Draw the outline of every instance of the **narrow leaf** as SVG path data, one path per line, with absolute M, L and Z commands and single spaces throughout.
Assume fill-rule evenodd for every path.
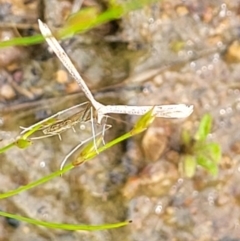
M 195 135 L 195 139 L 198 141 L 202 141 L 206 140 L 207 137 L 211 130 L 212 124 L 212 118 L 210 114 L 205 114 L 201 120 L 200 123 L 199 127 Z
M 5 152 L 11 148 L 15 146 L 15 142 L 13 142 L 1 148 L 0 149 L 0 153 L 4 153 Z
M 198 150 L 198 152 L 203 154 L 205 156 L 212 160 L 213 162 L 218 163 L 219 163 L 219 162 L 221 158 L 221 148 L 219 144 L 215 143 L 208 143 L 204 145 Z
M 89 160 L 93 158 L 98 154 L 102 152 L 119 143 L 124 140 L 125 140 L 146 130 L 146 129 L 152 122 L 155 118 L 152 114 L 153 110 L 150 110 L 137 121 L 132 130 L 125 134 L 111 141 L 98 149 L 98 153 L 96 151 L 93 147 L 94 147 L 93 142 L 91 142 L 86 149 L 93 150 L 89 152 L 85 151 L 84 150 L 85 154 L 83 156 L 82 152 L 72 163 L 74 167 L 75 166 L 79 165 L 85 161 Z
M 132 0 L 120 5 L 116 4 L 112 4 L 112 6 L 104 12 L 98 15 L 92 10 L 86 10 L 82 9 L 79 13 L 75 13 L 72 19 L 70 16 L 67 26 L 66 26 L 56 34 L 62 38 L 71 36 L 73 34 L 81 33 L 93 28 L 110 21 L 121 18 L 125 14 L 131 11 L 141 8 L 146 5 L 158 2 L 160 0 Z M 9 40 L 0 42 L 0 48 L 12 46 L 23 46 L 36 44 L 40 43 L 44 41 L 43 35 L 35 35 L 35 36 L 16 38 Z M 90 20 L 88 21 L 84 20 L 84 17 Z M 81 15 L 81 21 L 79 20 Z
M 203 155 L 199 155 L 198 157 L 197 155 L 197 164 L 201 166 L 214 176 L 216 176 L 218 173 L 218 165 L 213 161 L 209 158 Z
M 189 146 L 191 142 L 191 136 L 189 132 L 189 131 L 184 129 L 181 134 L 181 138 L 182 142 L 185 146 Z
M 111 224 L 93 225 L 82 225 L 68 224 L 54 223 L 42 221 L 24 217 L 17 215 L 12 214 L 1 211 L 0 210 L 0 215 L 5 217 L 12 218 L 17 220 L 26 222 L 32 224 L 42 226 L 49 228 L 57 229 L 70 230 L 80 230 L 93 231 L 110 229 L 122 227 L 127 225 L 132 221 L 128 221 Z
M 196 171 L 196 158 L 194 156 L 190 155 L 185 155 L 183 161 L 183 171 L 185 176 L 189 178 L 193 177 Z

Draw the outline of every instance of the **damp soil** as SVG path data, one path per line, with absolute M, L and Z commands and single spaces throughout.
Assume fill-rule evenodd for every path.
M 80 36 L 76 36 L 60 42 L 98 100 L 105 104 L 148 105 L 173 104 L 184 103 L 194 106 L 194 112 L 189 118 L 181 120 L 157 119 L 144 134 L 128 140 L 99 155 L 94 159 L 47 183 L 7 199 L 0 200 L 0 209 L 8 212 L 42 220 L 60 223 L 102 224 L 130 220 L 134 221 L 126 227 L 114 230 L 91 232 L 69 232 L 44 228 L 0 217 L 0 240 L 7 240 L 49 240 L 95 240 L 178 241 L 207 240 L 226 241 L 240 240 L 240 163 L 240 45 L 239 38 L 240 2 L 236 0 L 226 1 L 200 1 L 163 1 L 128 14 L 120 20 Z M 86 100 L 79 87 L 52 53 L 49 54 L 46 43 L 32 47 L 0 49 L 0 130 L 1 146 L 7 145 L 20 133 L 20 126 L 28 126 L 56 112 L 82 102 Z M 61 142 L 57 136 L 34 141 L 33 145 L 25 150 L 13 148 L 0 156 L 0 192 L 6 192 L 41 178 L 59 169 L 61 162 L 66 154 L 77 144 L 91 135 L 90 126 L 84 131 L 76 126 L 76 132 L 69 130 L 64 133 Z M 180 134 L 183 129 L 189 129 L 193 135 L 197 129 L 199 122 L 205 113 L 209 113 L 213 118 L 213 127 L 208 141 L 218 142 L 221 147 L 222 156 L 219 166 L 219 173 L 215 178 L 199 166 L 195 175 L 192 179 L 185 178 L 179 170 L 180 154 Z M 72 8 L 72 1 L 46 1 L 42 6 L 36 1 L 27 1 L 22 5 L 15 1 L 5 1 L 0 4 L 2 22 L 0 32 L 1 40 L 16 36 L 16 29 L 10 28 L 8 22 L 14 22 L 21 33 L 28 34 L 28 30 L 37 31 L 37 18 L 44 16 L 49 26 L 60 26 Z M 128 131 L 137 119 L 132 116 L 115 116 L 125 122 L 110 120 L 112 128 L 105 133 L 106 142 Z M 83 7 L 100 4 L 93 1 L 84 1 Z M 73 161 L 77 153 L 68 160 Z

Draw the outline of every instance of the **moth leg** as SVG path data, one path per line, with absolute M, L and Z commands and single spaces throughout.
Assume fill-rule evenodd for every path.
M 97 154 L 99 154 L 96 141 L 96 137 L 95 139 L 96 136 L 94 124 L 93 117 L 93 111 L 92 106 L 90 110 L 91 118 L 90 117 L 91 124 L 93 137 L 94 147 Z
M 105 116 L 106 118 L 104 121 L 102 132 L 102 142 L 104 146 L 106 144 L 105 141 L 104 137 L 106 129 L 107 124 L 107 120 L 108 116 Z

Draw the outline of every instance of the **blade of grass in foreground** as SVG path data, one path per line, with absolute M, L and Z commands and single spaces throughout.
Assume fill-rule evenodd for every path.
M 0 48 L 14 46 L 26 46 L 36 44 L 38 44 L 44 41 L 44 39 L 42 35 L 38 34 L 38 35 L 27 37 L 19 37 L 15 38 L 5 41 L 0 42 Z
M 155 117 L 153 116 L 152 115 L 152 110 L 150 110 L 137 121 L 133 129 L 127 133 L 111 141 L 104 146 L 98 149 L 98 153 L 96 153 L 95 149 L 94 151 L 90 151 L 90 153 L 86 153 L 85 148 L 89 148 L 89 144 L 84 148 L 83 149 L 81 153 L 84 153 L 84 156 L 80 154 L 78 159 L 73 164 L 70 164 L 66 166 L 61 170 L 59 170 L 44 177 L 27 185 L 23 186 L 20 187 L 14 190 L 11 190 L 5 193 L 0 194 L 0 199 L 2 199 L 10 197 L 18 194 L 22 192 L 30 189 L 47 182 L 48 181 L 52 180 L 54 178 L 61 176 L 65 173 L 71 170 L 75 165 L 79 165 L 80 164 L 84 161 L 90 160 L 91 159 L 100 153 L 121 142 L 122 141 L 127 139 L 144 131 L 151 124 Z M 94 145 L 93 141 L 91 145 Z
M 44 227 L 56 229 L 71 230 L 78 230 L 91 231 L 104 230 L 108 229 L 119 228 L 127 225 L 132 222 L 130 221 L 128 221 L 111 224 L 93 225 L 86 225 L 68 224 L 54 223 L 42 221 L 24 217 L 17 215 L 12 214 L 1 211 L 0 210 L 0 215 L 6 217 L 15 219 L 21 221 L 36 225 L 44 226 Z
M 41 124 L 40 124 L 38 125 L 37 125 L 33 128 L 28 131 L 24 134 L 17 137 L 16 140 L 9 144 L 1 148 L 0 149 L 0 154 L 5 152 L 15 146 L 22 149 L 26 148 L 32 144 L 31 140 L 28 139 L 32 134 L 41 128 Z
M 132 221 L 126 221 L 112 224 L 92 225 L 78 225 L 68 224 L 54 223 L 37 220 L 16 215 L 0 211 L 0 215 L 6 217 L 12 218 L 21 221 L 36 225 L 44 226 L 48 228 L 60 229 L 69 230 L 80 230 L 91 231 L 104 230 L 108 229 L 119 228 L 128 225 Z M 124 140 L 145 130 L 151 124 L 155 117 L 152 114 L 152 110 L 150 110 L 137 121 L 133 129 L 129 132 L 112 141 L 105 145 L 101 152 Z M 74 167 L 71 163 L 63 169 L 55 172 L 43 178 L 15 190 L 10 191 L 6 193 L 0 194 L 0 199 L 6 198 L 15 195 L 44 183 L 72 169 Z M 92 159 L 92 155 L 87 156 L 86 150 L 88 149 L 92 154 L 91 150 L 93 150 L 89 144 L 87 147 L 81 151 L 85 154 L 85 158 Z M 94 143 L 91 144 L 94 145 Z
M 135 124 L 132 130 L 125 134 L 115 139 L 110 142 L 99 148 L 98 149 L 96 153 L 96 149 L 94 147 L 94 142 L 90 143 L 86 148 L 89 150 L 93 150 L 89 152 L 85 151 L 85 147 L 82 151 L 78 157 L 74 162 L 73 160 L 73 165 L 75 166 L 79 165 L 84 162 L 90 160 L 96 156 L 100 153 L 121 142 L 127 139 L 144 131 L 148 128 L 150 124 L 154 121 L 155 117 L 153 114 L 154 107 L 144 115 L 140 117 L 138 121 Z
M 157 2 L 157 0 L 133 0 L 121 5 L 114 4 L 108 9 L 104 12 L 97 15 L 93 14 L 98 11 L 93 9 L 88 16 L 88 21 L 86 21 L 86 9 L 81 10 L 77 13 L 70 17 L 70 20 L 66 27 L 62 28 L 56 35 L 62 38 L 68 37 L 75 34 L 85 32 L 95 27 L 113 20 L 121 18 L 125 14 L 129 12 L 140 8 L 152 3 Z M 44 41 L 43 35 L 35 35 L 35 36 L 16 38 L 6 41 L 0 42 L 0 48 L 14 46 L 26 46 L 40 43 Z M 82 24 L 77 24 L 80 22 Z
M 9 191 L 5 193 L 0 194 L 0 199 L 2 199 L 10 197 L 18 194 L 22 192 L 30 189 L 47 182 L 48 181 L 52 180 L 53 178 L 58 177 L 61 175 L 62 175 L 73 168 L 74 166 L 70 164 L 71 165 L 67 165 L 64 169 L 60 170 L 59 170 L 44 177 L 36 181 L 30 183 L 30 184 L 23 186 L 20 187 L 14 190 Z
M 15 142 L 13 142 L 1 148 L 0 149 L 0 153 L 3 153 L 15 146 Z

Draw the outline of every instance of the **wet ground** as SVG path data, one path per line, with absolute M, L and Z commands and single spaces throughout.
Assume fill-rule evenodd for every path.
M 109 231 L 87 232 L 69 232 L 58 230 L 51 230 L 20 222 L 15 223 L 0 217 L 0 240 L 44 240 L 117 240 L 156 241 L 162 240 L 181 241 L 201 240 L 232 241 L 240 240 L 240 163 L 240 82 L 239 1 L 165 1 L 128 14 L 120 21 L 113 23 L 84 35 L 65 40 L 62 44 L 99 101 L 108 104 L 146 105 L 186 103 L 194 105 L 194 113 L 186 120 L 175 120 L 157 119 L 145 133 L 118 145 L 65 175 L 43 185 L 0 202 L 0 209 L 12 213 L 38 219 L 61 223 L 74 223 L 95 224 L 109 223 L 132 219 L 133 223 L 124 228 Z M 0 50 L 0 75 L 1 145 L 5 145 L 12 141 L 20 132 L 19 126 L 27 126 L 49 115 L 83 101 L 84 97 L 76 83 L 69 76 L 56 57 L 48 52 L 46 44 L 35 47 L 11 48 Z M 87 131 L 74 133 L 70 130 L 62 135 L 62 141 L 55 137 L 35 141 L 33 145 L 25 150 L 12 149 L 0 156 L 1 162 L 0 170 L 1 192 L 5 192 L 27 184 L 57 170 L 63 158 L 79 140 L 92 134 Z M 223 155 L 219 165 L 219 173 L 217 177 L 213 177 L 199 166 L 193 179 L 185 179 L 179 171 L 179 161 L 182 154 L 178 152 L 180 145 L 180 131 L 185 128 L 194 132 L 197 128 L 200 120 L 205 113 L 210 113 L 214 119 L 213 129 L 209 139 L 221 145 Z M 67 1 L 45 1 L 43 5 L 33 0 L 20 5 L 15 1 L 4 1 L 0 4 L 2 20 L 1 35 L 2 40 L 18 34 L 28 34 L 29 25 L 33 32 L 36 27 L 37 18 L 44 16 L 49 26 L 56 27 L 63 23 L 67 13 L 71 12 L 72 4 Z M 127 132 L 137 118 L 126 116 L 122 119 L 127 121 L 128 125 L 112 121 L 113 128 L 106 133 L 107 140 Z M 17 22 L 18 30 L 5 26 L 12 22 Z M 85 1 L 84 6 L 96 5 L 95 1 Z M 52 12 L 52 6 L 56 6 L 56 10 Z

